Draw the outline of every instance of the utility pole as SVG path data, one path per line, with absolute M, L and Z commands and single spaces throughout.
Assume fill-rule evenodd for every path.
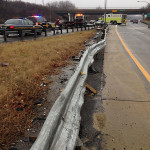
M 107 4 L 107 0 L 105 0 L 105 24 L 106 22 L 106 10 Z
M 44 7 L 44 0 L 42 0 L 42 3 Z

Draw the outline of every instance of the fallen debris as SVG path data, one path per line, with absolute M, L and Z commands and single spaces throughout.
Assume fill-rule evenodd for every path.
M 39 86 L 46 86 L 48 84 L 45 83 L 43 83 Z
M 6 67 L 10 65 L 9 64 L 8 62 L 4 62 L 0 65 L 2 65 L 2 67 Z
M 43 99 L 41 98 L 39 98 L 35 100 L 34 105 L 37 105 L 42 103 Z
M 59 78 L 58 81 L 58 83 L 63 83 L 69 80 L 66 78 Z
M 80 61 L 80 57 L 71 56 L 73 57 L 71 58 L 75 61 Z
M 92 87 L 88 84 L 86 83 L 85 85 L 87 89 L 89 89 L 92 93 L 97 94 L 97 91 Z

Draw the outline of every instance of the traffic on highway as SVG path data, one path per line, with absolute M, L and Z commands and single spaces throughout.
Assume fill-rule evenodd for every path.
M 63 21 L 58 19 L 56 19 L 56 22 L 52 24 L 53 23 L 48 22 L 44 17 L 40 16 L 30 16 L 26 18 L 21 18 L 9 19 L 3 24 L 1 24 L 0 29 L 0 42 L 6 41 L 5 42 L 11 41 L 11 42 L 15 40 L 15 41 L 19 39 L 18 37 L 20 37 L 21 40 L 26 39 L 37 38 L 37 35 L 42 35 L 42 33 L 46 33 L 43 35 L 48 36 L 50 36 L 55 35 L 59 33 L 62 34 L 71 32 L 78 31 L 93 29 L 95 26 L 96 25 L 102 27 L 104 24 L 104 22 L 100 22 L 98 25 L 94 23 L 85 23 L 82 18 L 82 15 L 80 14 L 81 15 L 79 19 L 78 17 L 80 16 L 76 16 L 76 22 L 70 21 L 72 22 L 67 21 Z

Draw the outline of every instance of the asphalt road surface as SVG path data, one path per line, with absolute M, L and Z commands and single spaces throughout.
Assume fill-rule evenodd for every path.
M 103 113 L 100 113 L 101 120 L 99 124 L 96 124 L 98 130 L 100 130 L 102 135 L 101 142 L 101 146 L 102 150 L 150 150 L 150 84 L 149 80 L 150 68 L 150 29 L 148 29 L 147 25 L 141 23 L 135 24 L 130 22 L 125 26 L 111 26 L 107 38 L 107 45 L 105 49 L 104 58 L 104 67 L 105 81 L 106 83 L 102 91 L 102 101 Z

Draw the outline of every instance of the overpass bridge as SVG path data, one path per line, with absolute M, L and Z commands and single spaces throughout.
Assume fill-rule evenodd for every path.
M 62 10 L 56 11 L 57 14 L 63 16 L 67 15 L 69 14 L 74 15 L 78 13 L 80 13 L 86 15 L 103 15 L 105 13 L 105 9 L 75 9 L 69 10 L 70 9 L 66 10 Z M 143 15 L 147 13 L 147 10 L 143 8 L 139 9 L 140 8 L 136 9 L 127 9 L 121 8 L 123 9 L 119 8 L 121 9 L 116 8 L 118 9 L 106 9 L 106 13 L 114 13 L 113 11 L 116 11 L 114 12 L 118 14 L 122 14 L 135 15 L 139 15 L 139 14 Z

